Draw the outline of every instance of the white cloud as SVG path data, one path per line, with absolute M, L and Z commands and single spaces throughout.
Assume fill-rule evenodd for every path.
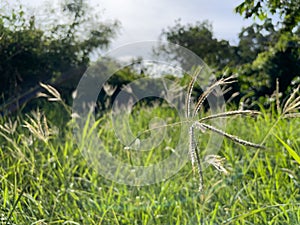
M 132 41 L 149 40 L 156 40 L 161 32 L 163 28 L 174 25 L 174 21 L 179 18 L 181 18 L 183 23 L 191 23 L 198 21 L 208 20 L 212 22 L 215 35 L 220 39 L 225 39 L 236 42 L 238 32 L 240 31 L 242 26 L 250 24 L 250 21 L 244 21 L 241 16 L 234 14 L 234 7 L 240 4 L 236 1 L 204 0 L 193 0 L 189 1 L 183 0 L 154 0 L 150 1 L 144 0 L 129 0 L 125 1 L 119 0 L 94 0 L 105 8 L 105 18 L 115 18 L 120 20 L 123 26 L 122 35 L 115 41 L 114 46 L 121 45 Z
M 135 41 L 150 40 L 157 40 L 157 39 L 163 28 L 174 25 L 174 21 L 179 18 L 181 18 L 183 23 L 193 23 L 196 21 L 210 20 L 213 24 L 214 34 L 220 39 L 226 39 L 236 43 L 238 33 L 241 29 L 241 27 L 251 23 L 252 22 L 243 20 L 241 16 L 234 14 L 234 7 L 238 5 L 241 1 L 233 0 L 189 0 L 191 1 L 183 0 L 114 0 L 90 0 L 91 5 L 99 5 L 104 11 L 103 19 L 117 19 L 121 21 L 122 27 L 119 37 L 113 42 L 113 47 L 115 47 Z M 19 0 L 23 3 L 33 6 L 37 6 L 43 4 L 43 1 L 35 0 Z

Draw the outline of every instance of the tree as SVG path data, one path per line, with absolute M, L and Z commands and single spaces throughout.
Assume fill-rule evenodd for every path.
M 86 4 L 84 0 L 66 0 L 59 9 L 52 10 L 47 19 L 54 20 L 49 24 L 44 24 L 36 19 L 34 15 L 28 16 L 22 4 L 16 9 L 9 8 L 0 14 L 0 74 L 1 78 L 0 91 L 4 103 L 9 98 L 13 98 L 32 88 L 40 82 L 44 82 L 49 81 L 54 82 L 60 78 L 66 72 L 73 68 L 80 68 L 88 66 L 90 59 L 90 54 L 97 49 L 103 49 L 107 47 L 111 39 L 116 35 L 116 31 L 119 26 L 118 22 L 104 23 L 99 20 L 97 14 L 91 13 L 91 9 Z M 78 76 L 76 80 L 69 80 L 69 86 L 74 88 L 78 80 Z
M 238 65 L 241 65 L 246 63 L 250 63 L 254 61 L 259 53 L 266 51 L 272 46 L 276 44 L 278 37 L 276 29 L 272 23 L 271 19 L 267 19 L 262 25 L 255 23 L 247 27 L 242 28 L 242 30 L 239 34 L 239 42 L 237 48 L 237 52 L 239 59 Z
M 290 88 L 292 81 L 299 77 L 300 73 L 300 50 L 299 46 L 300 40 L 299 30 L 300 14 L 300 0 L 290 0 L 280 1 L 274 0 L 266 1 L 262 0 L 250 1 L 246 0 L 236 7 L 236 12 L 242 14 L 245 18 L 258 17 L 263 21 L 263 25 L 257 25 L 247 28 L 246 37 L 240 36 L 240 43 L 239 47 L 241 51 L 246 50 L 242 58 L 248 59 L 239 71 L 240 76 L 239 79 L 245 84 L 242 92 L 245 93 L 247 88 L 254 93 L 254 98 L 258 100 L 262 96 L 270 96 L 274 91 L 276 87 L 276 80 L 279 79 L 279 88 L 284 97 L 289 94 Z M 279 15 L 279 22 L 275 25 L 271 18 L 274 14 Z M 251 41 L 251 36 L 254 37 L 256 41 Z
M 282 1 L 277 0 L 245 0 L 235 8 L 236 12 L 241 14 L 246 18 L 254 17 L 258 17 L 259 19 L 264 20 L 268 19 L 270 15 L 278 15 L 280 18 L 280 22 L 282 26 L 282 31 L 291 31 L 299 25 L 300 19 L 300 0 L 280 0 Z
M 226 66 L 230 65 L 235 64 L 236 58 L 236 53 L 235 55 L 236 48 L 230 45 L 228 41 L 224 40 L 220 40 L 216 39 L 213 35 L 212 29 L 212 25 L 208 21 L 200 22 L 196 22 L 196 24 L 189 24 L 185 25 L 181 24 L 180 20 L 177 20 L 174 26 L 168 28 L 162 31 L 161 40 L 166 40 L 172 43 L 177 44 L 186 48 L 190 50 L 199 56 L 206 63 L 211 67 L 217 70 L 223 69 Z M 168 47 L 170 46 L 165 45 L 156 50 L 158 54 L 175 52 Z M 180 61 L 180 55 L 178 54 L 173 57 Z
M 257 0 L 253 1 L 245 0 L 237 7 L 235 11 L 247 18 L 254 17 L 260 17 L 261 23 L 253 23 L 250 27 L 243 28 L 239 36 L 239 44 L 236 46 L 231 46 L 227 40 L 218 40 L 213 37 L 212 26 L 206 21 L 201 23 L 182 25 L 178 20 L 173 27 L 168 28 L 162 32 L 161 38 L 179 45 L 186 47 L 202 58 L 214 71 L 217 76 L 224 75 L 238 74 L 238 79 L 240 81 L 232 86 L 232 91 L 227 93 L 229 96 L 235 92 L 240 92 L 240 97 L 235 99 L 238 101 L 244 96 L 252 96 L 253 100 L 263 99 L 263 101 L 275 92 L 276 85 L 276 81 L 279 80 L 279 89 L 283 94 L 283 98 L 290 93 L 291 85 L 299 76 L 300 66 L 300 29 L 299 25 L 300 19 L 300 0 L 290 0 L 282 1 L 272 0 L 268 1 L 264 0 Z M 159 49 L 158 53 L 162 54 L 165 53 L 184 64 L 181 59 L 180 54 L 175 52 L 166 45 Z M 279 22 L 273 20 L 272 14 L 280 15 Z
M 287 35 L 281 35 L 279 39 L 275 44 L 267 50 L 260 52 L 256 58 L 251 62 L 242 66 L 239 73 L 239 78 L 242 83 L 247 83 L 241 91 L 245 94 L 250 91 L 253 91 L 254 95 L 254 99 L 258 99 L 262 96 L 270 96 L 274 91 L 276 87 L 276 81 L 279 80 L 279 90 L 283 93 L 283 97 L 289 94 L 292 81 L 300 75 L 300 49 L 298 45 L 300 40 L 299 36 L 285 34 Z

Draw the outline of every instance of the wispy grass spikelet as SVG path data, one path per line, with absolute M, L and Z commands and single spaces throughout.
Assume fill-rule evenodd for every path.
M 197 78 L 201 72 L 202 71 L 202 67 L 197 67 L 197 69 L 195 71 L 194 75 L 193 75 L 188 87 L 186 101 L 186 117 L 190 117 L 191 109 L 192 97 L 192 93 L 195 83 L 197 79 Z
M 212 92 L 216 90 L 216 86 L 217 87 L 224 85 L 227 85 L 236 82 L 234 79 L 235 76 L 231 76 L 227 78 L 222 78 L 214 83 L 210 86 L 203 92 L 199 98 L 193 113 L 194 117 L 197 114 L 203 105 L 204 102 Z
M 29 120 L 29 121 L 24 120 L 24 124 L 23 126 L 29 130 L 33 135 L 35 137 L 41 140 L 46 143 L 48 142 L 48 141 L 51 137 L 53 133 L 54 132 L 50 129 L 49 128 L 46 116 L 39 111 L 39 109 L 37 109 L 37 111 L 31 113 L 32 115 L 33 116 L 26 115 Z
M 230 111 L 222 113 L 215 114 L 205 117 L 202 118 L 198 121 L 200 122 L 213 119 L 219 118 L 223 118 L 237 115 L 241 115 L 256 116 L 262 114 L 258 111 L 250 110 L 237 110 L 235 111 Z
M 285 103 L 282 111 L 283 117 L 296 117 L 300 114 L 298 112 L 296 112 L 300 110 L 300 95 L 297 94 L 299 94 L 300 84 L 298 87 L 294 89 L 294 90 L 290 96 Z
M 39 92 L 37 95 L 37 97 L 43 97 L 47 98 L 48 101 L 53 102 L 60 102 L 63 106 L 66 111 L 70 114 L 71 114 L 71 110 L 69 106 L 64 102 L 60 94 L 53 86 L 46 84 L 44 84 L 40 82 L 40 86 L 45 89 L 48 93 Z
M 212 126 L 204 123 L 201 123 L 201 125 L 209 130 L 210 130 L 229 139 L 233 141 L 238 143 L 239 144 L 246 146 L 248 146 L 256 148 L 265 148 L 264 146 L 247 141 L 242 139 L 238 137 L 227 133 Z
M 213 166 L 219 171 L 225 174 L 228 174 L 228 172 L 223 165 L 225 160 L 225 158 L 220 157 L 222 156 L 214 155 L 207 155 L 204 160 L 204 161 Z
M 61 95 L 60 94 L 55 88 L 50 85 L 45 84 L 41 83 L 39 83 L 41 87 L 42 87 L 50 93 L 48 94 L 42 93 L 38 93 L 37 97 L 45 97 L 49 100 L 47 101 L 62 101 Z

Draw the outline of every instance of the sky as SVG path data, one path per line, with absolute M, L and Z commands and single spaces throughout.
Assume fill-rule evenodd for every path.
M 241 0 L 159 0 L 89 0 L 90 5 L 94 6 L 98 6 L 101 12 L 101 17 L 105 20 L 111 20 L 118 19 L 121 23 L 121 28 L 116 39 L 112 43 L 110 49 L 116 48 L 126 44 L 138 41 L 157 40 L 163 29 L 174 25 L 176 19 L 181 19 L 182 24 L 193 23 L 200 21 L 208 20 L 212 23 L 214 35 L 219 39 L 224 39 L 229 41 L 233 44 L 237 44 L 237 36 L 243 26 L 250 25 L 253 21 L 244 19 L 239 15 L 234 13 L 234 7 L 239 4 Z M 37 8 L 46 2 L 43 0 L 9 0 L 13 2 L 19 1 L 26 6 Z M 47 3 L 54 4 L 52 0 Z

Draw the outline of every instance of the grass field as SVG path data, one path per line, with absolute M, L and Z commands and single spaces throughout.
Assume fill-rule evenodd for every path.
M 52 109 L 52 113 L 42 112 L 27 116 L 19 116 L 14 119 L 1 118 L 0 173 L 0 224 L 159 224 L 286 224 L 291 225 L 300 224 L 300 165 L 297 157 L 300 152 L 300 118 L 281 119 L 274 112 L 266 111 L 256 118 L 236 117 L 227 119 L 227 132 L 252 142 L 265 145 L 267 149 L 258 149 L 242 146 L 225 138 L 218 154 L 226 159 L 224 166 L 229 174 L 224 174 L 211 167 L 204 169 L 204 192 L 198 192 L 198 176 L 193 174 L 191 164 L 187 163 L 177 174 L 165 181 L 147 186 L 135 187 L 116 183 L 102 177 L 83 156 L 73 139 L 71 122 L 61 125 L 61 117 L 54 114 Z M 98 133 L 107 146 L 125 162 L 140 165 L 147 165 L 168 156 L 170 152 L 155 148 L 140 158 L 127 153 L 114 136 L 109 117 L 103 117 L 98 122 Z M 137 114 L 133 113 L 129 123 L 134 134 L 146 128 L 151 116 L 163 118 L 169 125 L 179 120 L 171 109 L 159 107 L 157 108 L 141 108 Z M 197 135 L 198 145 L 204 147 L 210 135 L 208 130 L 207 133 Z M 172 138 L 178 138 L 179 129 L 170 125 L 167 131 Z M 59 108 L 54 102 L 50 107 Z M 285 143 L 280 143 L 278 137 Z

